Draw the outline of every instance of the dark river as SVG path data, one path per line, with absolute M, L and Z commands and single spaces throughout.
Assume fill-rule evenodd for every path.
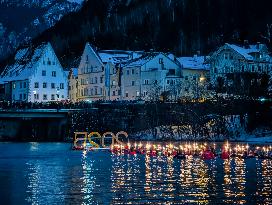
M 235 158 L 224 161 L 220 159 L 207 161 L 197 158 L 189 158 L 185 160 L 174 159 L 170 157 L 148 157 L 144 155 L 128 156 L 116 156 L 106 151 L 96 151 L 85 154 L 81 151 L 71 151 L 71 144 L 59 143 L 0 143 L 0 204 L 6 205 L 11 204 L 21 205 L 26 204 L 123 204 L 261 204 L 272 204 L 272 160 L 243 159 Z

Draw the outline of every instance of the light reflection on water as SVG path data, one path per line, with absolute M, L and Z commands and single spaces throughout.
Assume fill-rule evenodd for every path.
M 68 144 L 12 144 L 8 146 L 0 143 L 0 194 L 3 204 L 204 204 L 272 204 L 272 160 L 263 160 L 234 158 L 230 160 L 224 160 L 219 159 L 207 161 L 198 158 L 188 157 L 185 161 L 166 156 L 152 157 L 143 155 L 125 156 L 112 155 L 108 152 L 101 152 L 83 153 L 79 151 L 71 151 Z

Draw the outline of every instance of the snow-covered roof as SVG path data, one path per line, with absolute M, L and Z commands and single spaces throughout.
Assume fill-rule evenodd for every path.
M 153 59 L 155 57 L 161 53 L 157 52 L 149 52 L 151 53 L 146 53 L 141 56 L 137 58 L 131 59 L 131 60 L 124 63 L 123 62 L 123 66 L 128 67 L 139 67 L 145 64 L 149 61 Z
M 120 63 L 128 61 L 135 58 L 138 58 L 143 55 L 143 52 L 141 51 L 132 51 L 114 50 L 102 50 L 98 52 L 98 54 L 100 57 L 103 63 L 111 62 L 115 64 L 116 63 Z
M 180 62 L 180 65 L 181 63 L 183 69 L 187 69 L 204 70 L 209 70 L 210 66 L 209 65 L 204 63 L 205 61 L 205 57 L 203 56 L 195 56 L 191 57 L 180 57 L 176 59 Z
M 228 44 L 227 42 L 226 46 L 227 45 L 234 50 L 240 54 L 248 60 L 253 60 L 253 57 L 248 53 L 259 52 L 259 51 L 255 46 L 251 45 L 247 48 L 245 48 L 232 44 Z
M 29 46 L 29 47 L 18 50 L 14 58 L 5 68 L 1 75 L 1 76 L 0 80 L 3 82 L 19 80 L 24 80 L 28 79 L 31 75 L 35 64 L 41 57 L 45 48 L 50 44 L 48 43 L 43 43 L 35 47 Z
M 233 44 L 226 43 L 226 45 L 230 47 L 232 49 L 239 53 L 241 55 L 248 60 L 254 60 L 254 57 L 250 54 L 255 53 L 259 53 L 263 52 L 261 50 L 262 46 L 255 44 L 257 45 L 249 45 L 246 47 L 244 47 Z

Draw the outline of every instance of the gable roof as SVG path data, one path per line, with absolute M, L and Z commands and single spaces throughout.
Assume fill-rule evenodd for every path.
M 100 57 L 96 51 L 93 47 L 94 46 L 91 46 L 89 42 L 87 42 L 84 50 L 84 53 L 86 49 L 89 48 L 91 49 L 91 53 L 92 51 L 95 55 L 95 56 L 98 60 L 101 65 L 103 65 L 102 59 Z
M 161 52 L 149 52 L 145 53 L 141 56 L 137 58 L 131 60 L 123 63 L 123 67 L 140 67 L 144 65 L 148 62 L 150 61 L 159 55 L 163 55 L 164 57 L 168 59 L 174 63 L 179 66 L 179 62 L 176 62 L 170 58 L 165 54 Z
M 231 49 L 243 57 L 244 59 L 252 61 L 253 59 L 254 61 L 254 56 L 251 55 L 254 53 L 262 53 L 266 52 L 262 49 L 264 48 L 268 48 L 266 46 L 262 44 L 258 45 L 259 44 L 249 45 L 246 47 L 241 46 L 233 44 L 226 43 L 224 46 L 222 46 L 214 52 L 212 54 L 210 58 L 206 60 L 206 63 L 209 63 L 211 59 L 212 59 L 218 55 L 221 51 L 227 47 Z M 270 59 L 269 55 L 270 54 L 266 53 L 267 57 Z M 268 60 L 266 59 L 265 59 L 266 61 Z
M 253 45 L 249 45 L 249 47 L 247 48 L 242 47 L 232 44 L 230 44 L 226 43 L 226 45 L 241 55 L 248 60 L 253 60 L 253 56 L 252 56 L 248 53 L 259 52 L 260 52 L 260 49 L 257 49 L 257 48 L 256 44 L 255 46 Z
M 128 61 L 134 58 L 138 58 L 142 56 L 144 52 L 142 51 L 134 51 L 116 50 L 102 50 L 98 52 L 99 55 L 102 60 L 103 63 L 111 62 L 115 64 L 118 63 L 120 63 Z
M 180 65 L 181 63 L 183 69 L 187 69 L 204 70 L 209 70 L 210 66 L 209 65 L 204 63 L 205 61 L 205 57 L 203 56 L 196 56 L 192 57 L 180 57 L 176 59 L 180 62 Z
M 42 56 L 44 52 L 45 49 L 49 46 L 51 46 L 50 43 L 43 43 L 35 47 L 30 46 L 25 48 L 18 50 L 14 57 L 14 59 L 7 65 L 1 75 L 1 81 L 7 81 L 24 80 L 28 79 L 31 75 L 33 71 L 33 68 Z

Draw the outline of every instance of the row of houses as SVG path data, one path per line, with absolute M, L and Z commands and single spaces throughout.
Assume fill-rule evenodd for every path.
M 229 78 L 230 74 L 245 73 L 271 74 L 272 64 L 270 54 L 266 46 L 262 44 L 250 45 L 246 44 L 242 46 L 227 43 L 219 48 L 208 56 L 195 55 L 191 57 L 177 57 L 172 54 L 152 51 L 148 52 L 140 51 L 108 50 L 102 50 L 98 51 L 87 42 L 79 63 L 65 71 L 62 67 L 50 43 L 46 43 L 35 47 L 30 46 L 19 50 L 11 61 L 4 68 L 0 78 L 1 88 L 0 92 L 2 99 L 13 101 L 41 102 L 69 100 L 73 102 L 85 101 L 110 100 L 156 100 L 165 99 L 176 100 L 182 98 L 203 98 L 208 97 L 211 93 L 208 88 L 214 88 L 219 84 L 222 86 L 231 84 L 234 78 Z

